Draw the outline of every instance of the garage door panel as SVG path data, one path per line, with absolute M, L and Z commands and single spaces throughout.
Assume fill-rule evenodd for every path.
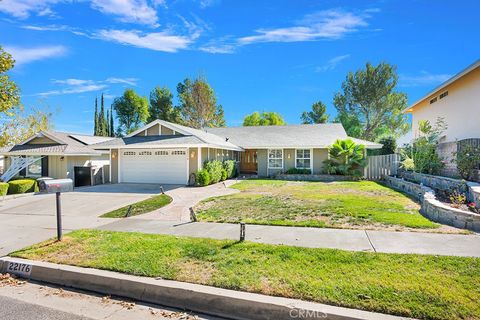
M 186 150 L 176 149 L 150 149 L 146 150 L 122 150 L 121 155 L 121 182 L 148 183 L 179 184 L 186 184 L 188 178 L 187 171 L 187 154 Z

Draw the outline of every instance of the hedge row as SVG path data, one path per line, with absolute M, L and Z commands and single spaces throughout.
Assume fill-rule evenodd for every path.
M 223 162 L 216 160 L 212 161 L 206 162 L 205 161 L 203 169 L 198 171 L 196 175 L 196 184 L 200 186 L 205 186 L 223 181 L 236 175 L 235 164 L 234 160 L 227 160 Z
M 0 182 L 0 196 L 4 196 L 8 194 L 18 194 L 32 192 L 38 192 L 38 184 L 36 180 L 35 179 L 25 178 L 25 179 L 10 180 L 8 183 Z

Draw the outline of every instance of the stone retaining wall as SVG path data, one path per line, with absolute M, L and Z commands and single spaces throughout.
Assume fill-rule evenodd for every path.
M 434 193 L 434 190 L 426 186 L 407 181 L 400 178 L 385 176 L 384 181 L 387 185 L 394 189 L 405 192 L 419 200 L 421 204 L 421 211 L 422 215 L 433 221 L 444 224 L 463 229 L 467 229 L 476 232 L 480 232 L 480 215 L 471 212 L 453 208 L 437 200 Z M 476 192 L 477 200 L 480 198 L 480 191 L 479 189 L 477 194 Z
M 343 181 L 351 181 L 355 180 L 354 178 L 350 176 L 335 175 L 331 175 L 299 174 L 278 174 L 273 178 L 281 180 L 298 181 L 320 181 L 324 182 Z

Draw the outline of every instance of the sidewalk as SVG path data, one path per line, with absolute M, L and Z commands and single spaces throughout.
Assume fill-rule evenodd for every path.
M 260 243 L 288 245 L 315 248 L 328 248 L 355 251 L 362 251 L 392 253 L 408 253 L 475 257 L 480 257 L 480 235 L 463 235 L 405 232 L 375 231 L 340 229 L 289 227 L 253 225 L 246 225 L 246 240 Z M 102 230 L 135 232 L 221 239 L 239 239 L 239 224 L 233 224 L 169 221 L 142 219 L 138 217 L 134 219 L 124 219 L 98 227 Z

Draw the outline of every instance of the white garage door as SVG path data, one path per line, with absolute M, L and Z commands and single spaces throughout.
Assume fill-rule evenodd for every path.
M 120 172 L 121 182 L 142 183 L 182 184 L 186 184 L 188 179 L 188 169 L 187 165 L 188 157 L 187 153 L 185 149 L 132 149 L 128 150 L 121 150 L 120 167 Z

